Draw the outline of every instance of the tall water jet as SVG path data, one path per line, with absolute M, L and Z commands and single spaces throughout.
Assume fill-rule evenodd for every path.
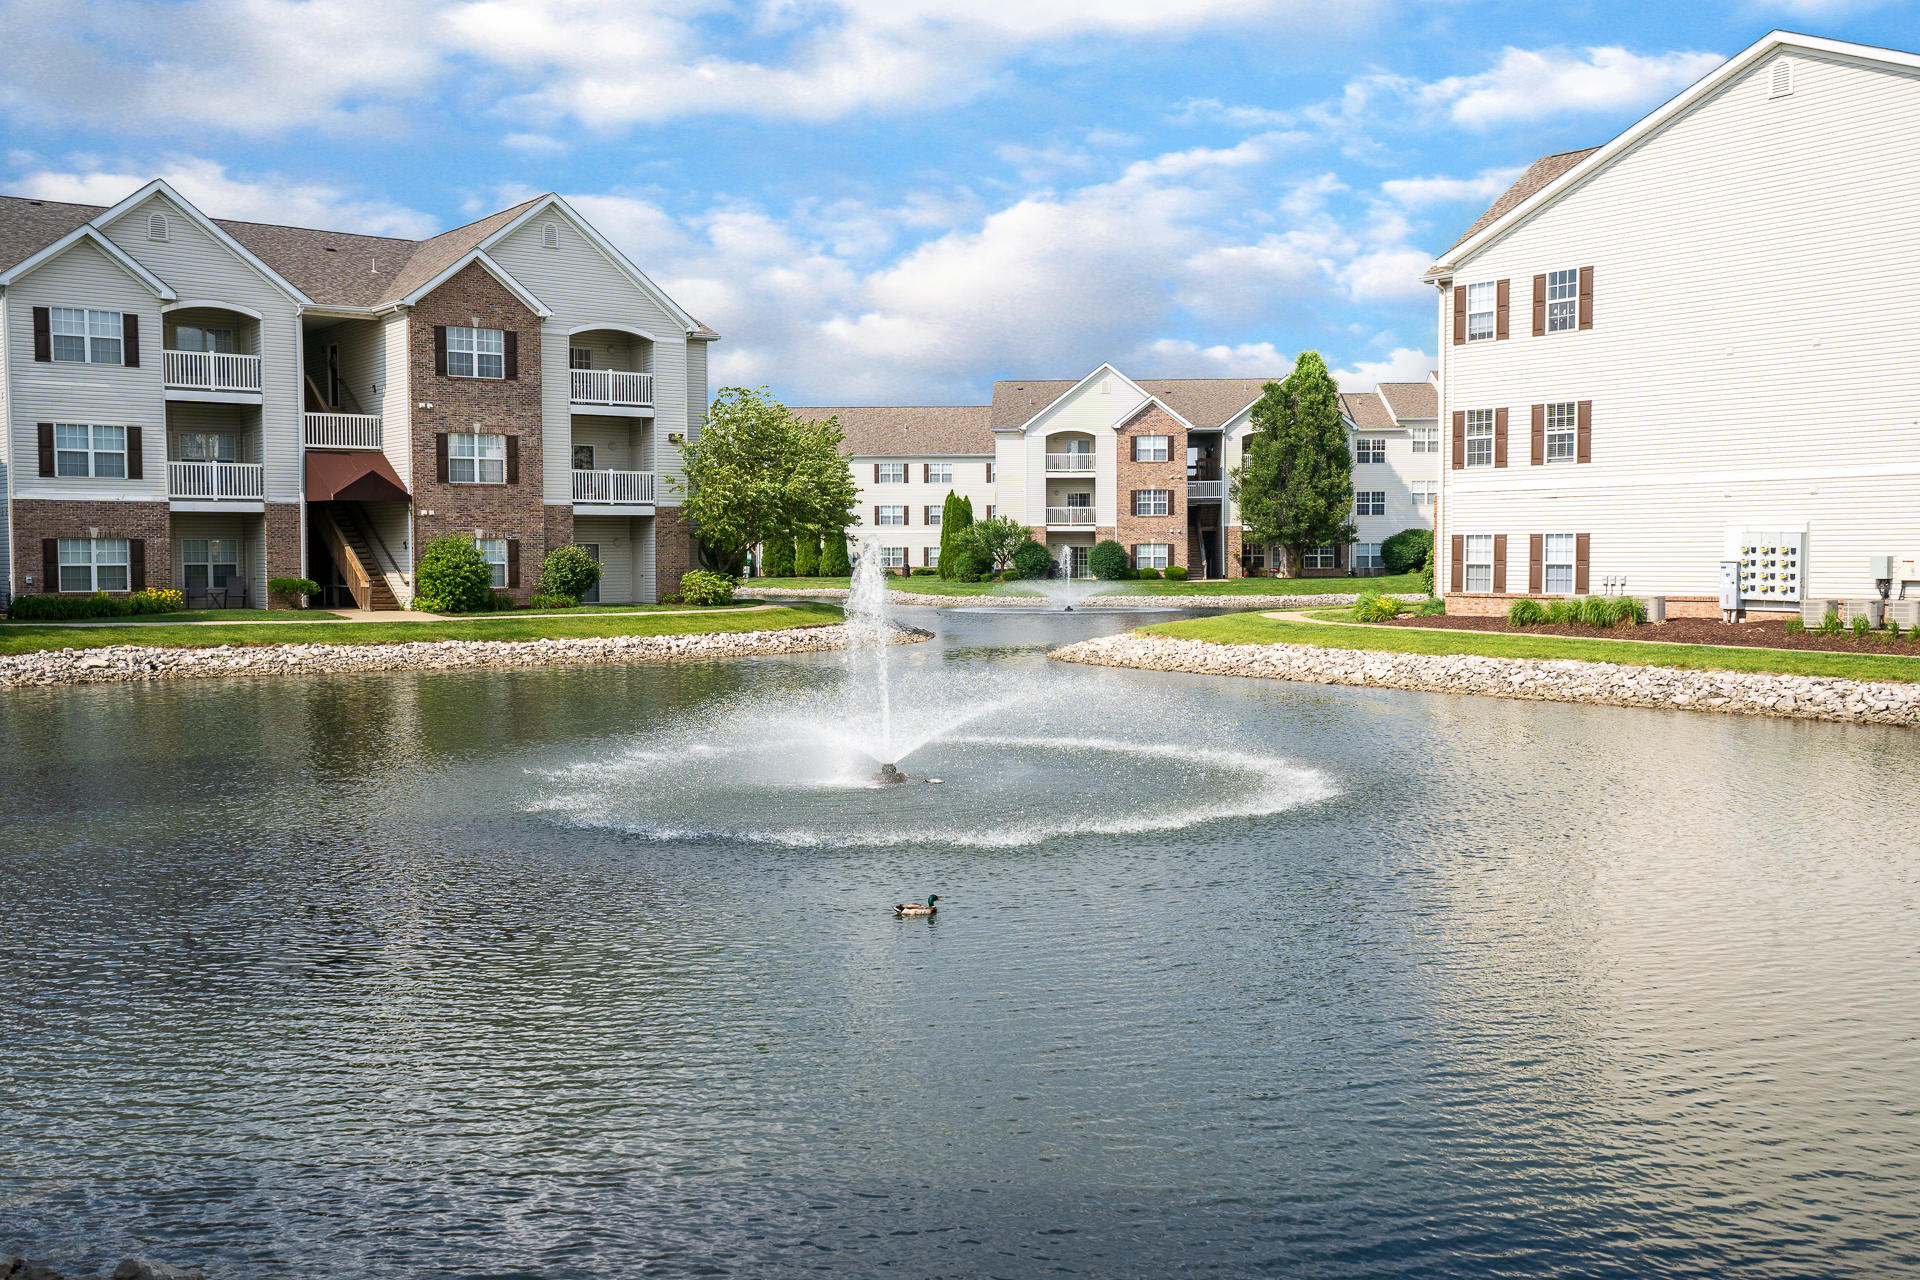
M 1017 585 L 1020 590 L 1030 589 L 1061 605 L 1064 611 L 1072 611 L 1075 605 L 1102 591 L 1111 589 L 1113 584 L 1095 579 L 1054 578 L 1021 580 Z
M 877 543 L 870 537 L 863 539 L 847 606 L 846 623 L 850 638 L 847 659 L 852 684 L 856 682 L 860 664 L 870 658 L 879 720 L 879 741 L 874 754 L 881 760 L 893 760 L 890 665 L 893 630 L 890 615 L 890 590 Z M 891 782 L 897 779 L 876 774 L 876 780 Z M 895 772 L 890 763 L 882 773 Z

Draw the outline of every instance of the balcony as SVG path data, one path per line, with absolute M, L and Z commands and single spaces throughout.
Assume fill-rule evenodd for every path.
M 1189 501 L 1218 501 L 1224 499 L 1226 482 L 1220 479 L 1209 479 L 1207 480 L 1189 480 L 1187 487 L 1187 494 Z
M 1094 455 L 1089 453 L 1049 453 L 1045 455 L 1045 470 L 1050 473 L 1091 473 L 1094 468 Z
M 1050 507 L 1046 509 L 1047 525 L 1052 526 L 1081 527 L 1092 527 L 1095 523 L 1095 513 L 1092 507 L 1070 506 L 1066 507 Z
M 570 396 L 573 407 L 582 412 L 647 410 L 649 415 L 653 404 L 653 374 L 595 369 L 574 369 L 569 371 L 571 381 Z
M 165 384 L 167 390 L 241 399 L 250 402 L 257 400 L 262 391 L 262 359 L 258 356 L 219 352 L 173 350 L 163 351 Z
M 257 463 L 185 461 L 168 461 L 168 494 L 172 501 L 194 503 L 251 503 L 257 506 L 264 502 L 264 466 Z
M 304 415 L 304 439 L 307 448 L 380 451 L 383 446 L 382 418 L 378 415 L 309 412 Z
M 621 507 L 652 507 L 655 501 L 655 473 L 643 471 L 589 470 L 573 470 L 572 475 L 572 499 L 575 504 Z

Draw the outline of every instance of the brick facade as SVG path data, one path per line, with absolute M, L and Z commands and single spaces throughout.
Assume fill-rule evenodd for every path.
M 1155 403 L 1120 427 L 1117 438 L 1117 517 L 1114 532 L 1101 535 L 1115 537 L 1133 557 L 1135 547 L 1144 542 L 1169 545 L 1168 565 L 1189 564 L 1188 510 L 1186 496 L 1187 432 L 1181 422 Z M 1162 516 L 1134 516 L 1134 490 L 1161 489 L 1170 491 L 1168 514 Z M 1143 435 L 1170 436 L 1167 461 L 1156 462 L 1134 461 L 1134 439 Z
M 1526 593 L 1481 593 L 1449 592 L 1444 595 L 1447 613 L 1451 616 L 1470 617 L 1504 617 L 1513 602 L 1526 597 Z M 1722 616 L 1718 597 L 1702 596 L 1667 596 L 1666 601 L 1666 616 L 1671 619 L 1689 618 L 1719 620 Z M 1748 618 L 1782 617 L 1782 613 L 1749 613 Z M 1535 598 L 1545 600 L 1560 598 L 1540 596 Z
M 43 540 L 47 538 L 73 538 L 102 537 L 143 541 L 147 586 L 162 588 L 171 585 L 170 507 L 164 502 L 15 499 L 12 504 L 14 570 L 13 594 L 47 593 L 57 585 L 43 581 Z
M 540 319 L 476 262 L 421 300 L 408 317 L 411 392 L 411 448 L 416 554 L 432 541 L 445 536 L 500 538 L 519 543 L 519 584 L 507 592 L 522 603 L 532 595 L 552 532 L 543 500 L 541 361 Z M 467 326 L 505 330 L 515 335 L 518 377 L 499 379 L 456 377 L 437 373 L 435 326 Z M 438 481 L 438 434 L 477 431 L 517 438 L 517 479 L 507 484 L 451 484 Z M 571 541 L 571 511 L 567 511 L 567 535 Z
M 1245 576 L 1242 560 L 1244 550 L 1243 531 L 1242 526 L 1230 525 L 1225 529 L 1225 567 L 1227 578 L 1240 578 Z
M 682 507 L 657 507 L 654 525 L 656 542 L 655 553 L 656 598 L 679 593 L 682 575 L 694 568 L 692 529 Z
M 302 554 L 301 509 L 300 504 L 266 503 L 264 520 L 264 537 L 265 577 L 268 581 L 282 577 L 302 577 L 303 558 Z M 269 594 L 267 603 L 270 608 L 298 608 L 298 601 Z

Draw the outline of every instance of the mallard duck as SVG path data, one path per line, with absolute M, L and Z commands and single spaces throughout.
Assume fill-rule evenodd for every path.
M 929 916 L 937 914 L 936 903 L 941 900 L 939 895 L 929 895 L 925 903 L 914 902 L 895 904 L 894 909 L 897 916 Z

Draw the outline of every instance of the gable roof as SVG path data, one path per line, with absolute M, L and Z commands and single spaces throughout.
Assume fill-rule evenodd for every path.
M 813 420 L 837 417 L 845 436 L 840 451 L 844 456 L 989 456 L 996 451 L 989 426 L 990 406 L 838 406 L 790 407 L 789 411 L 799 418 Z
M 1546 156 L 1536 160 L 1505 192 L 1501 194 L 1449 248 L 1450 252 L 1601 148 L 1593 146 Z
M 1343 412 L 1355 429 L 1364 431 L 1385 430 L 1395 429 L 1398 425 L 1385 402 L 1376 391 L 1361 393 L 1338 393 Z
M 59 257 L 82 242 L 89 243 L 127 274 L 165 301 L 173 301 L 177 296 L 173 288 L 136 260 L 89 221 L 84 222 L 27 257 L 0 269 L 0 286 L 11 285 L 19 278 L 37 269 L 45 263 Z
M 0 195 L 0 271 L 15 266 L 84 225 L 105 211 L 104 207 Z
M 1266 382 L 1278 380 L 1283 374 L 1271 379 L 1162 379 L 1134 380 L 1134 384 L 1198 430 L 1217 430 L 1262 394 Z M 1075 380 L 999 381 L 994 383 L 991 426 L 995 429 L 1019 429 L 1085 379 Z
M 1383 382 L 1377 385 L 1377 391 L 1396 420 L 1437 418 L 1439 411 L 1437 386 L 1431 381 L 1414 382 Z

